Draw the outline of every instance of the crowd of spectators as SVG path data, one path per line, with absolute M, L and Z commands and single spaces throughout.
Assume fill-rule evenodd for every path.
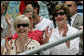
M 7 11 L 6 13 L 8 6 L 9 2 L 7 1 L 1 1 L 1 55 L 15 55 L 22 52 L 27 50 L 31 50 L 35 48 L 39 48 L 42 45 L 55 41 L 65 38 L 68 36 L 69 36 L 77 32 L 78 31 L 82 31 L 83 33 L 83 1 L 20 1 L 19 12 L 20 14 L 14 19 L 12 18 L 10 14 L 9 15 Z M 61 44 L 61 45 L 56 46 L 47 50 L 41 52 L 41 55 L 82 55 L 83 53 L 83 47 L 80 46 L 83 45 L 83 36 L 84 35 L 80 36 L 74 39 Z M 5 12 L 5 16 L 4 14 Z

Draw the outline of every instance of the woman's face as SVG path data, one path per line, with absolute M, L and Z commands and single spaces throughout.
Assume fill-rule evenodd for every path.
M 29 9 L 33 9 L 33 8 L 31 4 L 27 4 L 29 5 L 26 5 L 26 9 L 31 8 Z
M 29 28 L 29 24 L 27 23 L 19 22 L 21 23 L 17 24 L 16 29 L 17 34 L 21 37 L 27 36 L 28 34 Z
M 65 13 L 64 14 L 64 10 L 58 10 L 55 15 L 55 19 L 58 24 L 62 24 L 66 22 L 67 17 Z

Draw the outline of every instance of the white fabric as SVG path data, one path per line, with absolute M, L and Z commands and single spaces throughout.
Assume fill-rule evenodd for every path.
M 2 44 L 5 48 L 5 39 L 2 39 L 1 42 L 1 46 Z
M 24 51 L 33 49 L 35 48 L 38 48 L 40 45 L 37 41 L 32 39 L 28 39 L 28 42 L 24 45 L 27 46 L 27 49 Z M 16 49 L 15 40 L 17 39 L 13 40 L 11 41 L 13 41 L 12 46 L 12 48 L 9 55 L 13 55 L 17 54 Z
M 77 13 L 71 17 L 72 22 L 71 20 L 71 26 L 72 26 L 74 21 L 77 14 Z
M 59 45 L 49 49 L 45 51 L 43 51 L 43 54 L 46 55 L 76 55 L 79 51 L 79 37 L 76 38 L 70 41 L 70 48 L 67 47 L 66 43 L 63 43 Z M 49 40 L 49 42 L 58 41 L 60 39 L 65 38 L 60 35 L 59 34 L 58 27 L 54 29 L 51 36 Z M 71 35 L 75 33 L 77 32 L 75 31 L 79 31 L 78 30 L 68 25 L 68 29 L 67 36 Z
M 3 54 L 1 55 L 5 55 L 6 50 L 5 43 L 5 39 L 2 39 L 1 41 L 1 45 L 3 45 L 4 49 Z
M 7 24 L 4 16 L 2 14 L 1 19 L 1 24 L 4 30 L 3 33 L 3 39 L 5 37 L 6 33 L 7 29 L 6 31 L 7 27 Z
M 43 31 L 44 30 L 48 27 L 46 26 L 49 26 L 49 30 L 52 28 L 54 28 L 53 22 L 51 20 L 47 19 L 41 17 L 42 20 L 37 24 L 35 25 L 35 29 L 38 29 Z

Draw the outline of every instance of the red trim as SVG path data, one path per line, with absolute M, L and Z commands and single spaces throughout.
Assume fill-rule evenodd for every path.
M 40 18 L 40 21 L 37 23 L 36 24 L 40 23 L 41 22 L 43 18 Z

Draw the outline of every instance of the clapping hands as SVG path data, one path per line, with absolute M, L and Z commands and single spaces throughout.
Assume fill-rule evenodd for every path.
M 49 40 L 52 33 L 52 28 L 49 33 L 49 30 L 48 32 L 49 26 L 44 30 L 45 36 L 45 37 L 46 38 L 42 39 L 43 43 L 48 43 Z

